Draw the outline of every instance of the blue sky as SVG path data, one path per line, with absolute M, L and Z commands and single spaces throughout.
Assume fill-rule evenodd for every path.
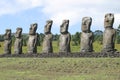
M 114 13 L 115 17 L 114 28 L 117 28 L 120 23 L 120 0 L 0 0 L 0 34 L 4 34 L 5 33 L 5 29 L 12 29 L 12 32 L 16 32 L 16 28 L 18 27 L 22 27 L 23 29 L 23 33 L 28 33 L 29 31 L 30 24 L 34 23 L 38 23 L 38 27 L 37 32 L 39 33 L 43 33 L 45 22 L 46 24 L 46 20 L 51 19 L 53 20 L 53 24 L 52 29 L 51 28 L 53 34 L 59 33 L 60 26 L 62 22 L 62 20 L 67 19 L 71 20 L 70 21 L 69 27 L 69 31 L 72 35 L 73 34 L 76 32 L 81 32 L 81 23 L 82 17 L 88 16 L 92 17 L 93 21 L 92 22 L 91 29 L 92 31 L 99 30 L 104 30 L 104 15 L 107 13 Z

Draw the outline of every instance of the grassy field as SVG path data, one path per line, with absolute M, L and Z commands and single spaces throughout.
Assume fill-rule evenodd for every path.
M 102 45 L 96 42 L 95 43 L 94 41 L 93 46 L 95 52 L 100 52 L 102 49 Z M 59 44 L 55 41 L 53 41 L 53 51 L 56 52 L 54 53 L 59 52 L 59 46 L 56 44 Z M 76 46 L 72 46 L 71 44 L 71 51 L 74 52 L 80 52 L 80 45 Z M 4 43 L 2 42 L 0 42 L 1 47 L 0 48 L 0 53 L 1 55 L 4 51 L 3 48 L 4 50 L 4 45 L 3 47 Z M 41 53 L 42 51 L 42 46 L 38 46 L 37 49 L 38 53 Z M 115 44 L 115 48 L 119 51 L 120 51 L 120 44 Z M 23 46 L 23 53 L 27 53 L 27 46 Z M 14 47 L 12 45 L 12 53 L 14 53 Z
M 0 80 L 120 80 L 120 58 L 0 58 Z
M 0 80 L 120 80 L 120 58 L 0 58 Z M 100 52 L 102 48 L 102 45 L 101 45 L 96 42 L 92 45 L 94 45 L 94 48 L 95 52 Z M 71 44 L 71 51 L 74 52 L 79 52 L 80 50 L 80 46 L 72 46 Z M 54 52 L 58 52 L 58 49 L 57 42 L 53 42 L 53 44 Z M 2 55 L 3 51 L 3 42 L 1 42 L 0 52 Z M 23 46 L 23 52 L 26 53 L 27 51 L 27 47 L 25 46 Z M 40 46 L 38 46 L 38 51 L 39 53 L 42 52 L 42 47 Z M 116 49 L 120 50 L 119 48 L 120 44 L 116 44 Z M 12 46 L 12 54 L 14 50 Z

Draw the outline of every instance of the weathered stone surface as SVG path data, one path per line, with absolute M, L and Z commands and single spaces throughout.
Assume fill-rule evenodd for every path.
M 43 53 L 52 53 L 53 51 L 52 42 L 52 38 L 53 36 L 51 32 L 51 29 L 53 21 L 52 20 L 48 20 L 47 22 L 46 20 L 46 26 L 45 24 L 44 31 L 45 35 L 43 43 Z
M 6 33 L 4 35 L 4 54 L 11 54 L 11 48 L 12 44 L 11 35 L 11 29 L 6 29 Z
M 82 21 L 82 25 L 81 30 L 82 28 L 81 39 L 81 46 L 80 44 L 81 48 L 80 47 L 81 50 L 79 51 L 84 52 L 93 52 L 93 41 L 94 35 L 92 31 L 90 29 L 92 21 L 92 18 L 90 17 L 83 17 Z
M 75 53 L 48 53 L 44 54 L 46 53 L 34 54 L 20 54 L 22 55 L 17 54 L 5 55 L 0 55 L 0 58 L 7 58 L 5 57 L 9 58 L 7 57 L 14 58 L 18 57 L 17 58 L 19 57 L 20 58 L 66 58 L 64 57 L 69 58 L 102 58 L 100 57 L 105 58 L 105 57 L 108 58 L 108 57 L 115 58 L 120 58 L 120 52 L 116 52 L 112 53 L 111 52 L 107 53 L 93 52 L 82 53 L 78 52 L 73 52 Z
M 104 27 L 105 29 L 103 35 L 103 50 L 101 51 L 106 52 L 112 52 L 117 51 L 113 48 L 115 48 L 114 44 L 115 46 L 115 39 L 116 31 L 113 27 L 114 19 L 114 14 L 110 13 L 109 13 L 105 15 L 104 22 Z
M 29 33 L 28 46 L 28 53 L 32 54 L 33 53 L 37 53 L 37 42 L 38 34 L 36 33 L 37 27 L 38 26 L 37 23 L 32 24 L 30 26 Z
M 59 39 L 59 52 L 71 52 L 70 46 L 71 36 L 69 32 L 68 31 L 69 24 L 69 20 L 63 20 L 62 25 L 60 27 L 60 34 L 61 32 Z
M 22 33 L 22 28 L 17 28 L 16 31 L 17 29 L 15 36 L 16 40 L 15 38 L 14 49 L 14 53 L 17 54 L 22 54 L 22 44 L 23 46 L 22 42 L 23 44 Z

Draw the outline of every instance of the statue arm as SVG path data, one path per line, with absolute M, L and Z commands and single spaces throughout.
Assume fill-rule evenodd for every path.
M 37 43 L 38 37 L 37 38 L 38 35 L 36 33 L 36 39 L 35 37 L 33 46 L 35 47 Z
M 24 46 L 23 45 L 23 39 L 21 39 L 20 47 Z
M 71 36 L 69 32 L 68 39 L 68 44 L 70 44 L 71 38 Z
M 94 41 L 94 34 L 92 32 L 91 41 L 91 45 Z
M 105 38 L 105 32 L 103 32 L 103 37 L 102 35 L 103 39 L 102 42 L 104 46 L 105 41 L 104 36 Z
M 113 42 L 115 42 L 116 36 L 116 30 L 114 30 Z
M 68 41 L 68 42 L 67 46 L 68 44 L 67 48 L 68 46 L 68 51 L 71 52 L 70 46 L 71 36 L 69 32 Z
M 51 33 L 51 42 L 53 39 L 53 35 Z
M 12 40 L 10 40 L 9 43 L 8 48 L 9 46 L 9 50 L 12 46 Z
M 35 39 L 34 42 L 34 47 L 35 47 L 37 43 L 37 39 Z
M 91 45 L 91 49 L 93 50 L 93 48 L 94 36 L 93 32 L 92 32 L 90 45 Z
M 116 35 L 116 30 L 114 30 L 113 41 L 113 42 L 114 44 L 115 43 Z M 113 44 L 113 48 L 116 46 Z

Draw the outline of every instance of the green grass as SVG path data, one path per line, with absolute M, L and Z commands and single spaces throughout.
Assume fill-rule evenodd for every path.
M 0 58 L 0 80 L 120 80 L 120 58 Z
M 100 43 L 96 42 L 95 43 L 94 41 L 93 46 L 95 52 L 100 52 L 102 49 L 102 45 Z M 59 48 L 58 43 L 59 42 L 53 41 L 53 51 L 56 52 L 54 53 L 59 52 Z M 71 51 L 74 52 L 80 52 L 80 45 L 76 46 L 72 46 L 71 44 Z M 3 47 L 4 43 L 2 42 L 0 42 L 1 46 L 0 49 L 0 53 L 1 55 L 4 51 L 3 48 L 4 50 L 4 45 Z M 42 46 L 38 46 L 37 49 L 38 53 L 41 53 L 42 51 Z M 120 44 L 115 44 L 115 48 L 119 51 L 120 51 L 120 47 L 119 49 L 120 45 Z M 23 46 L 23 53 L 27 53 L 27 46 Z M 12 53 L 14 53 L 14 47 L 12 45 Z
M 120 58 L 0 58 L 0 80 L 120 80 Z M 100 52 L 103 46 L 96 42 L 95 41 L 93 45 L 95 52 Z M 80 50 L 80 46 L 72 46 L 71 44 L 71 51 L 74 52 L 79 52 Z M 53 46 L 54 52 L 58 52 L 59 50 L 58 44 L 57 42 L 53 42 Z M 3 42 L 0 42 L 1 45 L 0 50 L 1 55 L 3 52 Z M 41 53 L 42 51 L 42 46 L 38 46 L 38 52 Z M 27 47 L 25 46 L 23 46 L 23 52 L 26 53 L 27 51 Z M 120 44 L 116 44 L 115 47 L 119 51 L 120 51 L 120 47 L 119 49 Z M 12 46 L 12 54 L 14 50 Z

